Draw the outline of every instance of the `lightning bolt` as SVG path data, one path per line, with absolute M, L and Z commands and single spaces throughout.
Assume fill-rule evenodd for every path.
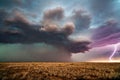
M 111 63 L 112 59 L 113 55 L 114 56 L 118 49 L 118 47 L 120 43 L 114 45 L 114 50 L 112 54 L 110 55 L 109 60 Z

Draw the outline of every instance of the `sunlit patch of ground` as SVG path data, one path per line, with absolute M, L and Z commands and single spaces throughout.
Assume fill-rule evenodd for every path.
M 107 63 L 105 62 L 114 63 L 120 63 L 120 58 L 114 58 L 110 60 L 107 58 L 97 58 L 99 59 L 94 59 L 87 62 L 104 62 Z
M 49 62 L 42 62 L 38 63 L 32 62 L 27 63 L 23 62 L 24 63 L 0 63 L 0 80 L 120 80 L 120 63 L 94 63 L 90 62 L 88 63 L 80 62 L 74 63 L 68 62 L 70 63 L 65 62 L 67 63 Z
M 120 60 L 97 60 L 95 61 L 87 61 L 90 62 L 104 62 L 107 63 L 105 62 L 116 63 L 120 63 Z

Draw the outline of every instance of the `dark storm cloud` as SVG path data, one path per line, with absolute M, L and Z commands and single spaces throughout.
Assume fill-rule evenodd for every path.
M 119 23 L 115 20 L 112 19 L 105 22 L 105 23 L 93 31 L 93 35 L 92 38 L 94 41 L 92 45 L 95 46 L 103 46 L 117 43 L 120 41 L 120 28 Z
M 33 12 L 37 13 L 39 10 L 41 11 L 38 13 L 42 12 L 42 11 L 45 7 L 45 6 L 49 5 L 47 4 L 48 2 L 51 3 L 47 0 L 43 1 L 44 0 L 34 0 L 36 1 L 30 0 L 0 0 L 0 7 L 8 10 L 8 11 L 12 9 L 13 8 L 19 8 L 25 11 L 29 12 Z M 46 1 L 47 1 L 47 2 L 46 3 Z M 36 12 L 36 11 L 37 11 L 37 12 Z
M 10 7 L 14 4 L 13 1 L 14 0 L 0 0 L 0 5 L 1 7 L 5 7 L 9 6 Z
M 10 9 L 14 7 L 25 7 L 25 3 L 24 2 L 28 0 L 0 0 L 0 7 L 8 9 Z M 29 0 L 29 4 L 31 4 L 31 1 Z
M 0 9 L 0 27 L 4 26 L 3 25 L 3 23 L 4 19 L 8 16 L 8 14 L 4 9 Z
M 37 24 L 35 24 L 29 21 L 27 17 L 25 17 L 25 15 L 19 12 L 15 12 L 14 14 L 15 15 L 9 18 L 8 16 L 3 22 L 4 26 L 5 25 L 3 29 L 1 29 L 0 34 L 0 42 L 3 43 L 20 43 L 24 44 L 37 43 L 41 42 L 44 43 L 56 46 L 60 46 L 63 47 L 71 53 L 74 53 L 83 52 L 89 49 L 87 45 L 89 44 L 89 41 L 83 41 L 77 42 L 73 41 L 67 37 L 71 34 L 72 34 L 74 28 L 74 24 L 70 23 L 67 23 L 64 27 L 57 31 L 55 30 L 51 31 L 43 30 L 44 28 L 44 26 Z M 7 29 L 5 28 L 8 27 Z

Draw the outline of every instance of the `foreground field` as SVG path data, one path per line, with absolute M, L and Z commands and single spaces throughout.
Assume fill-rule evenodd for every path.
M 120 63 L 46 63 L 48 62 L 44 63 L 37 63 L 31 62 L 33 63 L 0 63 L 0 80 L 120 80 Z

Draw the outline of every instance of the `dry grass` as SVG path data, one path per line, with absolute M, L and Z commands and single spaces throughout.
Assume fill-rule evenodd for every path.
M 120 80 L 120 63 L 49 63 L 45 62 L 37 63 L 31 62 L 33 63 L 0 63 L 0 80 Z

